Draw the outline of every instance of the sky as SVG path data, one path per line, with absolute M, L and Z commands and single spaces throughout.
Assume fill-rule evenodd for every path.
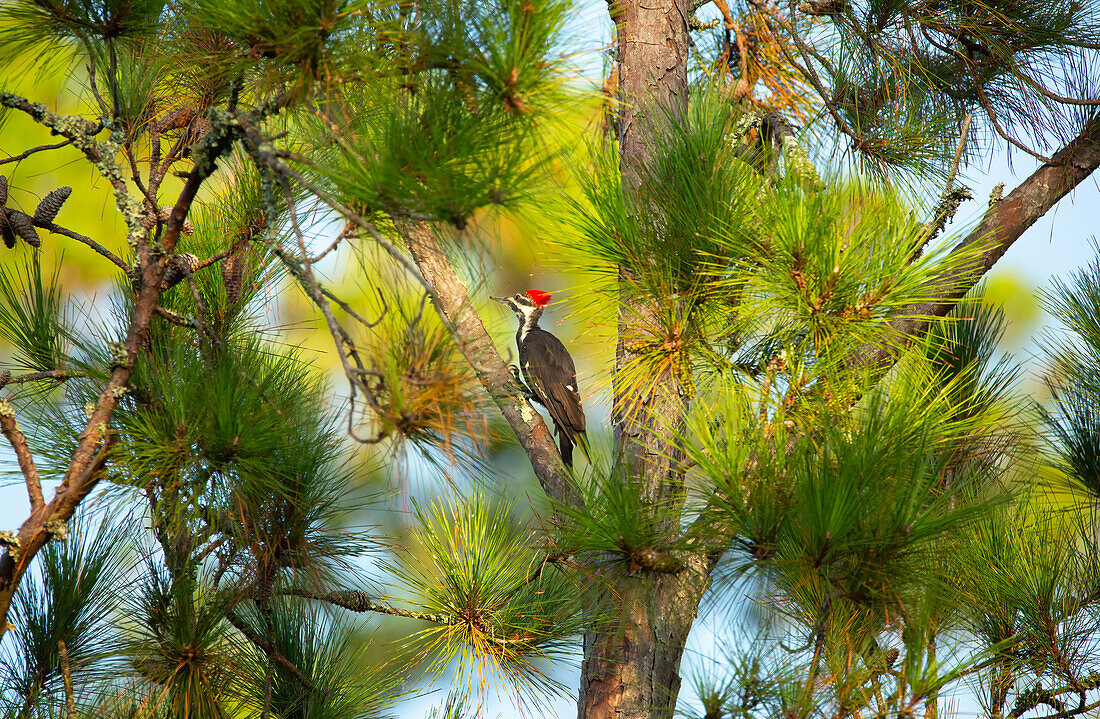
M 1041 374 L 1041 364 L 1035 358 L 1038 337 L 1052 329 L 1043 316 L 1030 316 L 1034 311 L 1030 288 L 1048 288 L 1053 278 L 1067 279 L 1070 273 L 1084 266 L 1093 256 L 1092 242 L 1100 221 L 1100 181 L 1094 174 L 1023 235 L 990 273 L 988 280 L 1002 290 L 1009 317 L 1016 322 L 1009 344 L 1025 360 L 1028 374 L 1025 378 L 1025 388 Z M 961 232 L 976 223 L 983 213 L 990 190 L 999 182 L 1005 182 L 1006 193 L 1034 170 L 1037 162 L 1018 151 L 1011 156 L 1001 148 L 982 158 L 973 158 L 962 170 L 960 180 L 972 188 L 976 200 L 964 204 L 949 232 Z M 701 621 L 693 635 L 685 661 L 685 668 L 699 664 L 716 644 L 725 641 L 720 618 L 713 617 Z M 29 503 L 22 483 L 0 487 L 0 529 L 16 529 L 29 513 Z M 606 27 L 605 3 L 585 4 L 574 28 L 578 34 L 596 24 Z M 580 64 L 583 72 L 599 72 L 599 44 L 606 41 L 607 32 L 593 47 L 591 35 L 582 44 L 587 56 Z M 513 710 L 509 698 L 486 696 L 485 716 L 512 716 Z M 442 702 L 443 691 L 410 703 L 402 713 L 406 716 L 420 716 L 430 707 Z M 554 702 L 546 716 L 576 717 L 575 692 Z M 0 153 L 15 154 L 23 149 L 18 137 L 0 134 Z M 0 447 L 0 464 L 14 468 L 14 458 L 4 442 Z M 559 677 L 563 683 L 575 690 L 579 674 L 574 668 Z M 54 487 L 48 486 L 43 488 L 49 498 Z M 5 359 L 0 351 L 0 370 Z

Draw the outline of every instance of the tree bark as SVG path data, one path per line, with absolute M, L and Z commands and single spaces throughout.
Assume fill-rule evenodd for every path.
M 703 595 L 710 585 L 709 564 L 704 557 L 692 557 L 682 571 L 672 574 L 645 572 L 619 579 L 600 605 L 609 615 L 599 618 L 596 628 L 586 633 L 578 706 L 581 719 L 620 719 L 667 718 L 673 716 L 680 685 L 680 665 L 687 639 Z
M 677 573 L 642 572 L 616 580 L 596 600 L 597 624 L 585 637 L 578 714 L 583 719 L 635 719 L 672 716 L 680 684 L 679 670 L 683 651 L 703 593 L 710 584 L 705 560 L 693 558 Z M 663 318 L 655 300 L 637 291 L 629 266 L 620 270 L 620 292 L 612 416 L 618 470 L 622 480 L 635 483 L 644 501 L 656 508 L 674 509 L 682 503 L 682 473 L 674 440 L 682 425 L 689 397 L 676 374 L 667 370 L 641 383 L 632 380 L 630 367 L 641 359 L 638 344 L 662 328 Z M 677 121 L 686 112 L 688 97 L 687 73 L 689 4 L 683 0 L 613 0 L 608 6 L 617 31 L 619 112 L 617 126 L 624 193 L 632 193 L 640 183 L 641 172 L 658 144 L 662 125 Z M 666 529 L 671 540 L 680 528 L 672 521 Z

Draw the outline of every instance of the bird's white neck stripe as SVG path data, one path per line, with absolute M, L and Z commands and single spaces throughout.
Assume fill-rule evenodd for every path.
M 520 330 L 520 340 L 525 339 L 528 333 L 537 326 L 540 313 L 532 311 L 533 312 L 525 312 L 523 318 Z

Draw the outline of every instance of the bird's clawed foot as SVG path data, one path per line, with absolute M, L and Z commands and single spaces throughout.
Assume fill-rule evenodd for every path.
M 520 368 L 516 365 L 509 365 L 509 370 L 525 397 L 530 401 L 537 401 L 538 399 L 531 389 L 526 385 L 522 377 Z

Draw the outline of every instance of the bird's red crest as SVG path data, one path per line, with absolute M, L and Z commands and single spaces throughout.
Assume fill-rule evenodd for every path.
M 537 306 L 541 307 L 547 305 L 550 301 L 552 297 L 551 293 L 540 290 L 527 290 L 525 293 L 530 300 Z

